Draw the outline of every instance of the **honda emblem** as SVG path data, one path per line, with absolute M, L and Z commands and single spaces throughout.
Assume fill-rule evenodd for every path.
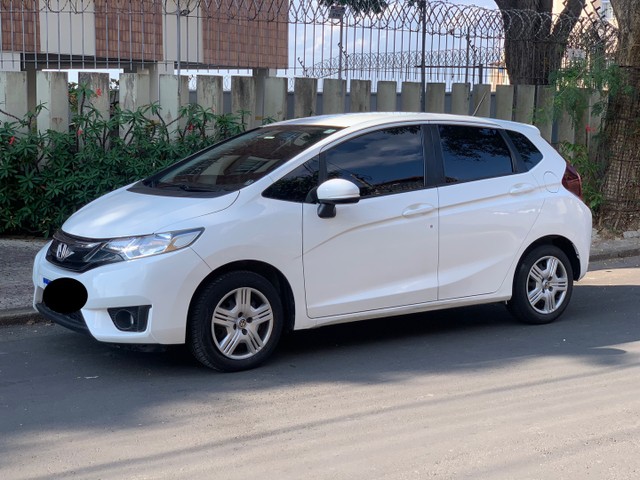
M 64 243 L 60 243 L 57 248 L 56 253 L 56 259 L 61 262 L 62 262 L 68 258 L 73 252 L 69 247 L 68 245 Z

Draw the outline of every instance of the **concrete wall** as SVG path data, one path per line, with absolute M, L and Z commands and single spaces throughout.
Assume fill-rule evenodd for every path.
M 345 112 L 346 81 L 337 79 L 325 79 L 323 82 L 323 100 L 322 105 L 323 107 L 322 114 L 341 113 Z
M 371 80 L 351 80 L 350 105 L 349 112 L 369 112 L 371 109 Z
M 504 86 L 500 85 L 496 87 L 495 96 L 495 118 L 507 120 L 511 120 L 513 115 L 514 87 L 510 85 Z
M 239 112 L 250 112 L 245 119 L 248 128 L 253 128 L 261 124 L 255 118 L 255 112 L 257 111 L 256 96 L 256 80 L 252 77 L 233 76 L 232 78 L 231 93 L 231 110 L 235 115 Z
M 177 128 L 182 129 L 186 127 L 184 118 L 180 118 L 180 110 L 189 103 L 188 99 L 189 89 L 189 80 L 187 76 L 165 75 L 160 75 L 159 80 L 159 105 L 161 106 L 160 115 L 169 128 L 170 135 L 177 138 Z
M 395 81 L 382 81 L 377 83 L 377 94 L 376 99 L 377 106 L 376 110 L 384 112 L 387 111 L 396 111 L 398 107 L 397 97 L 397 93 L 396 91 L 397 85 Z
M 28 94 L 27 85 L 27 72 L 0 72 L 0 110 L 7 113 L 0 112 L 0 122 L 14 122 L 18 119 L 23 119 L 28 110 L 27 103 Z
M 416 82 L 403 82 L 401 89 L 401 111 L 416 112 L 420 111 L 420 94 L 421 84 Z
M 279 121 L 287 119 L 287 78 L 270 77 L 265 79 L 264 90 L 263 120 L 270 120 Z
M 104 73 L 80 72 L 78 76 L 78 84 L 87 88 L 93 92 L 93 95 L 89 95 L 78 99 L 78 108 L 84 107 L 85 111 L 92 107 L 103 119 L 108 119 L 110 112 L 109 84 L 110 82 L 109 74 Z
M 466 83 L 456 83 L 452 85 L 451 100 L 451 113 L 461 115 L 468 115 L 470 108 L 470 85 Z
M 231 92 L 223 92 L 223 78 L 213 76 L 198 76 L 196 92 L 188 92 L 188 80 L 171 75 L 158 75 L 161 112 L 164 121 L 169 124 L 178 117 L 180 108 L 188 102 L 195 102 L 216 114 L 247 112 L 243 118 L 249 128 L 260 125 L 264 118 L 278 120 L 330 113 L 380 111 L 419 111 L 421 102 L 421 85 L 417 82 L 379 82 L 373 93 L 371 81 L 323 79 L 323 93 L 318 93 L 318 79 L 296 78 L 293 94 L 287 92 L 287 79 L 265 75 L 261 77 L 232 76 Z M 554 92 L 552 88 L 541 86 L 498 86 L 493 93 L 489 85 L 453 84 L 451 92 L 446 92 L 443 84 L 427 84 L 425 94 L 426 110 L 430 112 L 462 114 L 519 121 L 536 125 L 545 139 L 552 142 L 567 141 L 585 144 L 594 141 L 594 134 L 601 122 L 601 118 L 586 113 L 576 122 L 566 114 L 554 122 L 552 114 Z M 38 72 L 36 76 L 35 100 L 46 105 L 38 118 L 38 128 L 42 131 L 49 129 L 65 132 L 68 128 L 67 76 L 63 72 Z M 21 119 L 26 113 L 26 105 L 35 104 L 29 83 L 29 72 L 0 72 L 0 109 Z M 150 103 L 150 81 L 153 75 L 141 73 L 125 73 L 120 75 L 119 105 L 124 110 L 135 110 Z M 109 114 L 107 74 L 80 72 L 79 82 L 102 94 L 85 99 L 85 106 L 93 106 L 106 118 Z M 11 121 L 12 116 L 0 113 L 0 121 Z M 591 104 L 599 99 L 591 98 Z
M 42 104 L 44 107 L 37 119 L 37 123 L 38 131 L 45 132 L 48 130 L 53 130 L 59 132 L 67 132 L 69 127 L 68 77 L 66 72 L 52 72 L 38 71 L 36 77 L 36 84 L 37 104 Z
M 204 62 L 203 38 L 202 17 L 193 15 L 176 17 L 176 14 L 162 14 L 163 41 L 163 46 L 164 60 L 177 60 L 179 57 L 182 61 L 197 62 Z M 179 6 L 177 0 L 164 0 L 164 12 L 175 12 L 184 8 L 188 2 L 184 2 Z M 180 42 L 177 41 L 178 35 L 178 18 L 180 22 Z M 181 46 L 180 56 L 178 56 L 178 45 Z M 200 48 L 194 48 L 194 46 L 200 46 Z
M 427 112 L 440 113 L 445 113 L 445 91 L 446 85 L 443 83 L 434 83 L 432 84 L 427 84 L 426 89 L 426 102 L 425 107 Z
M 293 115 L 296 118 L 317 115 L 317 91 L 318 83 L 317 79 L 309 78 L 296 78 L 294 85 L 294 110 Z
M 491 86 L 487 84 L 477 84 L 473 86 L 472 95 L 472 115 L 479 117 L 490 117 L 491 113 Z
M 66 2 L 52 2 L 45 0 L 39 0 L 38 4 L 41 17 L 37 23 L 39 29 L 41 48 L 43 52 L 48 50 L 52 55 L 63 54 L 90 56 L 96 56 L 95 11 L 94 0 L 84 0 L 81 5 L 76 6 L 79 14 L 70 14 L 70 10 L 64 8 Z M 17 8 L 17 2 L 13 2 L 14 8 Z

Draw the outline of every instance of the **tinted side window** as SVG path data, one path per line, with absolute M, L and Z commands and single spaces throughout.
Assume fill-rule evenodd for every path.
M 529 170 L 536 166 L 542 159 L 543 155 L 526 136 L 518 132 L 506 130 L 506 132 L 510 138 L 515 148 L 520 155 L 528 171 Z
M 513 166 L 510 152 L 499 131 L 495 129 L 452 125 L 441 125 L 439 129 L 443 157 L 445 178 L 447 183 L 462 182 L 505 175 L 513 173 Z
M 391 194 L 424 188 L 424 168 L 422 130 L 420 126 L 407 126 L 391 128 L 370 133 L 349 140 L 327 151 L 325 155 L 327 174 L 328 178 L 343 178 L 356 184 L 360 189 L 361 197 Z
M 266 189 L 263 193 L 264 197 L 281 200 L 296 202 L 305 202 L 312 203 L 308 196 L 311 190 L 318 185 L 319 171 L 319 162 L 317 157 L 306 162 L 286 175 Z

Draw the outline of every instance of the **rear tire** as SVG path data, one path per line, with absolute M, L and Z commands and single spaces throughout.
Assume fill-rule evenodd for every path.
M 283 326 L 283 310 L 277 290 L 267 279 L 258 274 L 248 271 L 238 271 L 225 274 L 209 282 L 196 295 L 190 309 L 187 330 L 187 343 L 194 357 L 205 366 L 224 372 L 240 371 L 257 367 L 269 358 L 275 349 L 280 338 Z
M 557 247 L 552 245 L 542 245 L 535 248 L 523 257 L 516 270 L 514 280 L 512 298 L 508 303 L 508 307 L 512 314 L 523 322 L 531 324 L 542 324 L 549 323 L 557 319 L 568 306 L 573 291 L 573 272 L 571 262 L 565 253 Z

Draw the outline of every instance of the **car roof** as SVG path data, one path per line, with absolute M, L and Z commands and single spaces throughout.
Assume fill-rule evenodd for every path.
M 277 123 L 284 125 L 312 125 L 348 128 L 353 127 L 357 129 L 381 125 L 407 122 L 452 123 L 461 123 L 470 125 L 496 127 L 519 131 L 531 135 L 540 133 L 538 129 L 534 126 L 516 122 L 489 118 L 447 114 L 412 112 L 368 112 L 364 113 L 354 113 L 334 114 L 306 117 L 283 121 Z

